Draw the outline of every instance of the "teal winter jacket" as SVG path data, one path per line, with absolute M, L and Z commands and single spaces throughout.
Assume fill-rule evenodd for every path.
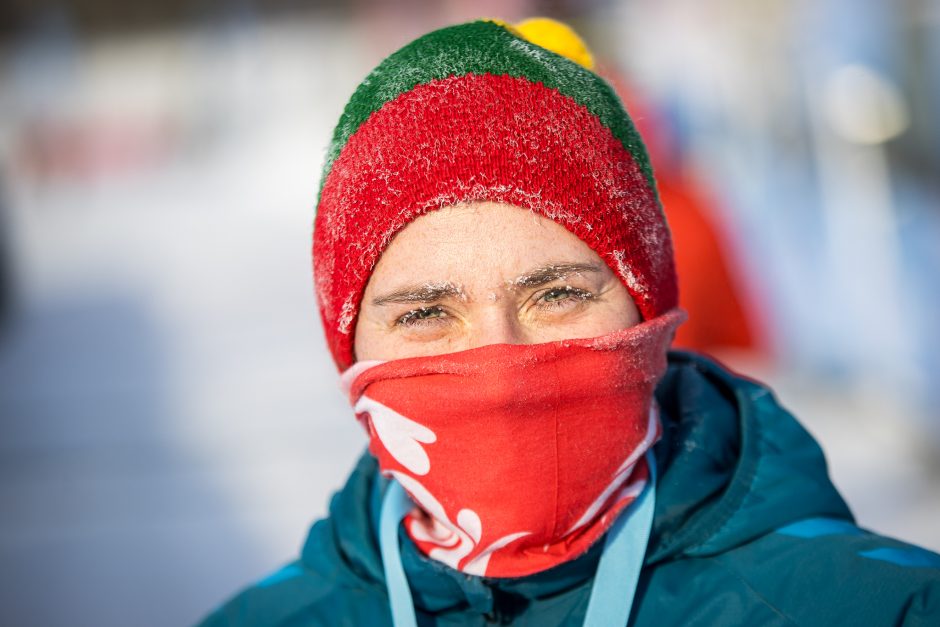
M 907 625 L 940 626 L 940 555 L 860 529 L 828 477 L 824 457 L 815 441 L 762 385 L 733 374 L 701 356 L 671 352 L 669 368 L 656 393 L 663 410 L 664 436 L 654 449 L 660 471 L 653 529 L 630 620 L 630 625 Z M 365 453 L 343 489 L 332 498 L 329 517 L 314 524 L 299 559 L 235 596 L 203 621 L 206 627 L 230 625 L 294 627 L 313 625 L 382 627 L 392 625 L 376 533 L 379 503 L 387 482 L 379 476 L 375 460 Z M 602 541 L 579 558 L 539 574 L 517 579 L 493 579 L 466 575 L 421 555 L 401 529 L 402 560 L 413 593 L 419 625 L 456 626 L 497 624 L 527 626 L 581 625 L 585 612 Z

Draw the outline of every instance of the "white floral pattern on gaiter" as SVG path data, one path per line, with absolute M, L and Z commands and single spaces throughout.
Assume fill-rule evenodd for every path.
M 436 434 L 428 428 L 404 416 L 373 399 L 363 395 L 356 404 L 354 409 L 357 414 L 366 413 L 370 416 L 371 422 L 376 434 L 388 452 L 403 466 L 416 475 L 426 475 L 430 470 L 430 459 L 421 444 L 430 444 L 437 440 Z
M 458 524 L 453 523 L 440 503 L 417 479 L 398 471 L 389 471 L 393 478 L 399 482 L 431 519 L 429 524 L 424 524 L 416 519 L 412 519 L 409 530 L 416 539 L 439 545 L 429 553 L 429 557 L 468 574 L 483 576 L 490 558 L 493 552 L 530 533 L 526 531 L 511 533 L 495 541 L 460 569 L 459 563 L 477 547 L 482 536 L 482 523 L 477 513 L 469 509 L 461 509 L 457 515 Z

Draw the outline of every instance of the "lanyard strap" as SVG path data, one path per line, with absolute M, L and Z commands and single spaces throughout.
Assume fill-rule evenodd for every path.
M 655 505 L 656 466 L 652 452 L 647 452 L 647 459 L 650 476 L 643 491 L 615 521 L 607 534 L 592 586 L 584 623 L 584 627 L 601 627 L 626 626 L 632 609 L 636 588 L 642 568 L 651 529 Z M 411 593 L 401 560 L 398 533 L 399 522 L 415 507 L 398 481 L 391 480 L 383 500 L 380 517 L 379 540 L 394 627 L 417 627 L 417 622 Z
M 642 492 L 616 520 L 609 530 L 594 579 L 584 623 L 585 627 L 616 626 L 626 626 L 629 619 L 639 578 L 643 565 L 652 525 L 655 506 L 656 466 L 652 451 L 646 454 L 649 471 L 649 478 Z
M 401 485 L 393 479 L 389 484 L 382 503 L 379 531 L 381 552 L 394 627 L 417 627 L 416 618 L 411 593 L 401 561 L 398 532 L 400 522 L 414 506 Z

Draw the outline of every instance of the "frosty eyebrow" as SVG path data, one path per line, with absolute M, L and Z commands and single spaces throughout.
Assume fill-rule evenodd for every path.
M 510 283 L 513 288 L 531 288 L 541 286 L 553 281 L 564 279 L 572 275 L 587 273 L 601 273 L 601 267 L 592 263 L 563 263 L 557 264 L 553 263 L 537 267 L 521 275 Z
M 410 304 L 433 303 L 448 298 L 467 299 L 466 294 L 460 286 L 450 282 L 407 285 L 386 294 L 375 297 L 372 302 L 376 307 L 391 304 Z M 509 288 L 535 288 L 557 280 L 561 280 L 573 275 L 588 273 L 600 273 L 602 268 L 597 264 L 589 263 L 551 263 L 530 269 L 509 283 Z
M 433 284 L 425 284 L 405 286 L 387 294 L 374 298 L 372 304 L 379 306 L 396 303 L 432 303 L 450 297 L 462 299 L 466 297 L 463 291 L 458 285 L 448 282 Z

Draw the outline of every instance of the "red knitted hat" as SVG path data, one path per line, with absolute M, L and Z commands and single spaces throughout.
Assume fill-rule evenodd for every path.
M 532 20 L 513 27 L 497 21 L 479 21 L 445 28 L 423 36 L 383 60 L 358 87 L 338 122 L 325 165 L 314 227 L 313 256 L 317 298 L 330 350 L 341 371 L 353 364 L 353 333 L 362 296 L 377 260 L 394 236 L 418 216 L 441 207 L 467 201 L 495 201 L 526 208 L 559 223 L 591 247 L 623 281 L 645 320 L 676 307 L 678 300 L 671 241 L 644 146 L 631 121 L 611 87 L 593 71 L 590 54 L 570 28 L 549 20 Z

